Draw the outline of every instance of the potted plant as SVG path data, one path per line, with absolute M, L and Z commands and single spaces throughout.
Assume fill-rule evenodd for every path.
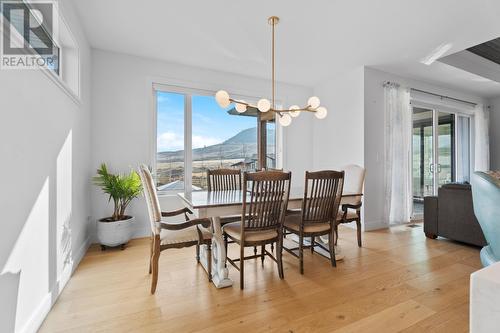
M 112 200 L 114 204 L 114 210 L 112 216 L 97 220 L 97 237 L 101 245 L 101 250 L 105 250 L 107 245 L 108 247 L 121 246 L 123 251 L 126 243 L 131 239 L 133 228 L 134 217 L 125 214 L 126 209 L 132 200 L 138 196 L 142 191 L 141 181 L 139 175 L 133 170 L 128 174 L 110 174 L 104 162 L 97 171 L 97 176 L 93 177 L 93 182 L 103 190 L 103 192 L 109 195 L 109 202 Z

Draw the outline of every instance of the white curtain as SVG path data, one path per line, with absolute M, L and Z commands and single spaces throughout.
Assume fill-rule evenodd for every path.
M 489 139 L 489 110 L 481 104 L 478 104 L 475 109 L 474 115 L 475 129 L 475 152 L 474 156 L 475 166 L 474 171 L 488 171 L 490 168 L 490 162 Z
M 457 154 L 456 181 L 461 182 L 470 182 L 470 174 L 471 164 L 470 153 L 471 143 L 470 126 L 471 122 L 469 117 L 457 114 L 456 123 L 457 147 L 456 146 Z
M 386 147 L 385 158 L 385 182 L 386 186 L 385 195 L 385 212 L 386 220 L 391 224 L 399 224 L 409 222 L 411 217 L 412 203 L 411 176 L 410 168 L 411 154 L 412 120 L 412 116 L 410 102 L 410 94 L 409 90 L 396 84 L 385 83 L 384 87 L 385 91 L 385 143 Z

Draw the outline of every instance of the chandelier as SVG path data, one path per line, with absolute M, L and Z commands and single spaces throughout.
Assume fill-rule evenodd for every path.
M 283 126 L 289 126 L 294 118 L 299 116 L 301 112 L 312 112 L 319 119 L 324 119 L 327 115 L 327 109 L 320 105 L 320 99 L 315 96 L 309 98 L 306 105 L 302 107 L 296 105 L 292 105 L 287 109 L 281 109 L 277 108 L 275 101 L 276 82 L 275 81 L 275 27 L 279 21 L 279 17 L 275 16 L 268 17 L 268 23 L 272 26 L 272 93 L 271 101 L 264 98 L 258 100 L 257 105 L 253 105 L 242 100 L 238 100 L 231 98 L 227 92 L 223 90 L 218 90 L 214 97 L 221 108 L 227 108 L 232 103 L 234 103 L 236 111 L 243 114 L 249 108 L 257 109 L 261 112 L 273 112 L 279 116 L 278 121 Z

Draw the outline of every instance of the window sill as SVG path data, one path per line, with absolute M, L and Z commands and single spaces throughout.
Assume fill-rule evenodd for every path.
M 48 69 L 40 69 L 41 73 L 42 72 L 60 88 L 66 95 L 72 99 L 74 103 L 80 106 L 82 104 L 82 100 L 59 76 L 50 70 Z

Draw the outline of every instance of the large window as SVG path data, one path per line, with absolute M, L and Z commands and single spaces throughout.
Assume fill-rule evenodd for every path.
M 254 110 L 249 110 L 244 113 L 235 112 L 233 104 L 222 110 L 217 104 L 213 96 L 195 91 L 181 91 L 174 89 L 155 89 L 157 129 L 156 136 L 156 174 L 158 191 L 181 191 L 189 187 L 193 190 L 199 190 L 206 189 L 207 185 L 206 173 L 207 169 L 225 168 L 236 168 L 246 171 L 256 170 L 261 164 L 269 168 L 276 168 L 276 135 L 275 124 L 273 120 L 264 122 L 266 145 L 266 163 L 260 163 L 258 155 L 258 127 L 260 120 L 258 113 Z
M 184 147 L 185 118 L 184 114 L 185 110 L 185 96 L 181 94 L 156 91 L 157 115 L 157 149 L 156 170 L 158 190 L 165 191 L 183 189 L 185 177 L 185 168 L 184 164 L 185 160 Z

